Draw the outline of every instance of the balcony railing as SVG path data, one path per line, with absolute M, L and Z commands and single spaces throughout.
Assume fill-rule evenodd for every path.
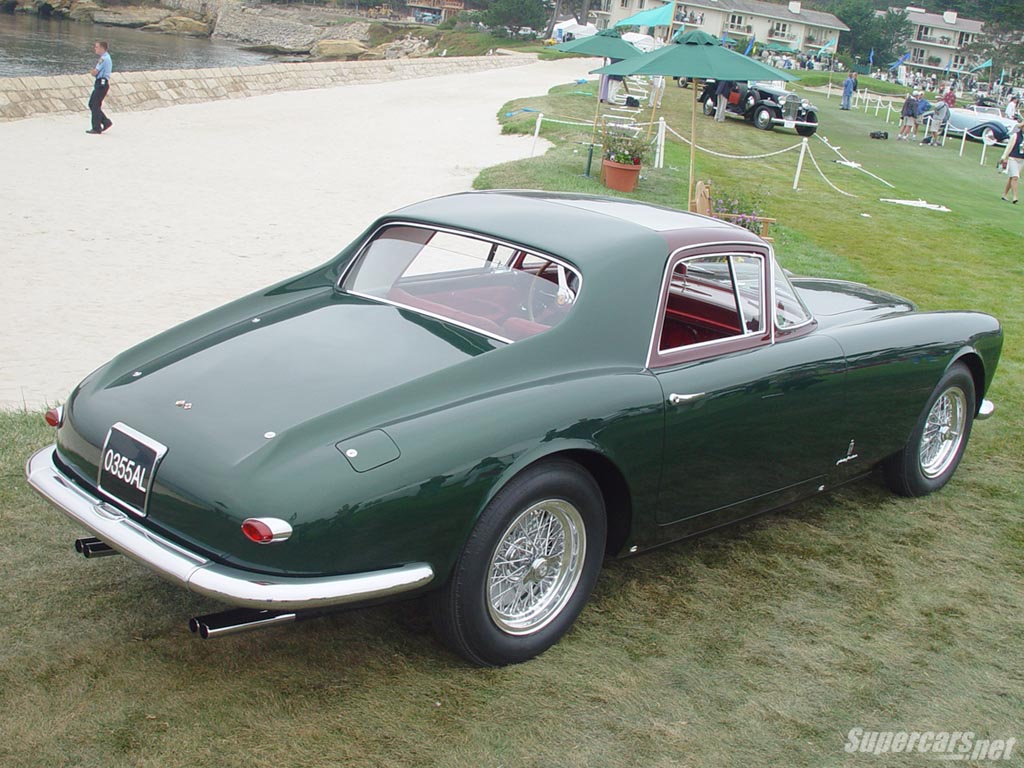
M 793 33 L 784 32 L 780 30 L 773 30 L 768 33 L 768 38 L 774 40 L 781 40 L 791 42 L 795 41 L 797 39 L 797 35 Z
M 725 23 L 723 31 L 736 32 L 746 34 L 752 33 L 752 26 L 748 24 L 746 25 L 741 24 Z

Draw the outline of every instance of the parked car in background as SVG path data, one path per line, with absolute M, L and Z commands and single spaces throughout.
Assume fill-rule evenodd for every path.
M 386 214 L 328 263 L 182 324 L 119 355 L 76 386 L 64 406 L 46 413 L 56 440 L 27 460 L 28 482 L 91 535 L 75 544 L 86 557 L 123 553 L 171 581 L 236 609 L 194 617 L 189 626 L 203 638 L 304 619 L 346 606 L 426 594 L 438 634 L 475 665 L 500 665 L 529 660 L 560 640 L 585 606 L 605 558 L 628 556 L 810 497 L 882 468 L 896 493 L 924 497 L 952 479 L 976 421 L 993 413 L 987 394 L 1000 356 L 1003 334 L 996 318 L 970 311 L 923 312 L 899 296 L 850 282 L 786 276 L 767 243 L 745 229 L 711 218 L 626 200 L 541 192 L 458 193 Z
M 1017 122 L 1006 117 L 998 107 L 976 104 L 961 108 L 953 108 L 949 110 L 948 133 L 953 135 L 960 136 L 966 131 L 968 138 L 989 144 L 1004 143 L 1015 128 Z
M 742 117 L 764 131 L 778 126 L 795 129 L 800 136 L 810 136 L 816 132 L 818 124 L 818 112 L 815 106 L 798 95 L 779 87 L 759 82 L 741 82 L 736 84 L 729 96 L 727 110 L 727 115 Z M 716 108 L 715 91 L 718 83 L 713 79 L 704 80 L 704 87 L 700 96 L 704 114 L 709 116 L 714 115 Z

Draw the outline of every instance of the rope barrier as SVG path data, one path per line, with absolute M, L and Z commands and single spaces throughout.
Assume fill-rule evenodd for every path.
M 754 155 L 732 155 L 716 152 L 696 144 L 697 149 L 711 155 L 727 159 L 761 159 L 779 155 L 799 148 L 802 144 L 797 144 L 787 148 L 766 154 Z M 666 129 L 687 145 L 691 144 L 691 141 L 682 136 L 670 126 L 666 125 Z
M 858 163 L 849 160 L 841 153 L 839 149 L 835 147 L 824 137 L 816 133 L 815 136 L 840 157 L 843 163 L 850 167 L 857 169 L 877 180 L 889 187 L 895 189 L 895 186 L 884 179 L 865 169 Z
M 812 163 L 825 182 L 835 191 L 845 196 L 855 198 L 857 196 L 842 190 L 837 187 L 827 178 L 819 166 L 809 147 L 808 147 L 806 155 L 810 158 Z

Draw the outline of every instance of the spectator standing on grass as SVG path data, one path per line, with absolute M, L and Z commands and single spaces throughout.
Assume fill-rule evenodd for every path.
M 841 102 L 841 110 L 849 111 L 851 108 L 851 102 L 852 96 L 856 88 L 856 80 L 851 72 L 844 81 Z
M 922 145 L 927 143 L 934 147 L 941 146 L 939 137 L 948 118 L 949 114 L 949 108 L 945 100 L 939 99 L 934 110 L 930 116 L 929 135 L 922 141 Z
M 953 83 L 946 84 L 945 91 L 940 91 L 941 98 L 945 102 L 949 109 L 956 108 L 956 96 L 954 90 Z
M 911 132 L 916 127 L 917 99 L 916 91 L 913 91 L 907 95 L 901 110 L 901 128 L 896 140 L 907 140 Z
M 931 104 L 925 99 L 922 91 L 918 91 L 917 96 L 917 102 L 914 127 L 912 133 L 912 139 L 916 141 L 917 135 L 917 126 L 924 126 L 924 115 L 931 110 Z
M 718 122 L 724 122 L 726 118 L 726 108 L 728 101 L 728 97 L 732 90 L 733 82 L 722 80 L 717 83 L 716 91 L 717 107 L 714 120 Z
M 91 114 L 91 129 L 86 133 L 95 134 L 100 134 L 111 127 L 114 123 L 102 112 L 102 103 L 109 90 L 109 80 L 112 70 L 112 62 L 108 50 L 108 43 L 104 41 L 96 41 L 94 45 L 94 53 L 100 57 L 91 73 L 94 78 L 94 88 L 88 103 Z
M 1010 202 L 1007 194 L 1012 192 L 1012 203 L 1017 205 L 1019 179 L 1024 161 L 1024 121 L 1020 121 L 1008 139 L 1006 147 L 998 165 L 1006 169 L 1009 176 L 1001 199 Z

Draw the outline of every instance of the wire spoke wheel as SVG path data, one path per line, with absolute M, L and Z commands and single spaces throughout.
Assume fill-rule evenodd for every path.
M 502 631 L 514 635 L 528 634 L 540 630 L 559 614 L 574 592 L 582 574 L 586 551 L 586 529 L 579 511 L 566 500 L 549 499 L 532 505 L 514 519 L 501 536 L 491 556 L 485 589 L 488 609 L 492 620 Z
M 922 410 L 917 424 L 903 448 L 885 459 L 883 463 L 886 481 L 892 490 L 904 496 L 923 496 L 939 490 L 952 478 L 966 449 L 971 432 L 977 400 L 974 379 L 965 364 L 958 362 L 951 366 L 942 376 Z
M 927 417 L 919 451 L 919 461 L 922 474 L 929 479 L 936 478 L 948 470 L 958 455 L 965 435 L 966 413 L 967 406 L 965 395 L 960 389 L 953 387 L 942 393 L 933 405 Z

